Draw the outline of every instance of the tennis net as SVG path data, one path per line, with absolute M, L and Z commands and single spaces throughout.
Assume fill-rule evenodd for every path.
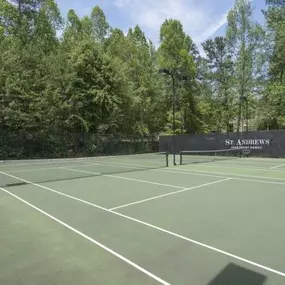
M 184 164 L 203 163 L 210 162 L 219 161 L 223 160 L 236 159 L 241 156 L 241 151 L 238 149 L 225 149 L 223 150 L 211 150 L 191 151 L 181 151 L 180 154 L 180 165 Z
M 36 183 L 42 183 L 56 181 L 68 180 L 99 176 L 109 175 L 136 171 L 140 171 L 159 168 L 163 168 L 168 166 L 168 153 L 156 153 L 136 155 L 123 155 L 113 156 L 73 159 L 34 160 L 22 161 L 5 161 L 0 164 L 0 187 L 5 187 Z

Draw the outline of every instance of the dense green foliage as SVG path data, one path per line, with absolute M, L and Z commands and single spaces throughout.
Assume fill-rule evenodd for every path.
M 1 139 L 5 141 L 8 147 L 16 134 L 23 139 L 33 142 L 40 140 L 42 145 L 51 134 L 77 133 L 94 133 L 104 135 L 117 134 L 123 136 L 156 136 L 160 134 L 172 132 L 172 83 L 175 84 L 175 133 L 226 132 L 243 130 L 248 118 L 248 130 L 285 128 L 285 0 L 266 0 L 267 10 L 263 11 L 266 23 L 263 28 L 252 19 L 253 6 L 249 0 L 237 0 L 229 15 L 226 36 L 207 40 L 202 45 L 205 56 L 200 56 L 197 47 L 178 20 L 168 18 L 162 23 L 160 33 L 160 45 L 157 50 L 138 25 L 125 35 L 121 30 L 110 26 L 101 8 L 96 6 L 89 15 L 80 19 L 72 9 L 64 21 L 54 0 L 0 0 L 0 88 L 1 102 L 0 117 Z M 247 115 L 240 96 L 247 98 L 249 109 Z M 160 69 L 167 69 L 173 77 L 159 73 Z

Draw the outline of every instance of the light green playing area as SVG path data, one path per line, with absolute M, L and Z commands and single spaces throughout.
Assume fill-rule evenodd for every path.
M 166 167 L 165 156 L 154 159 L 148 155 L 81 159 L 41 161 L 4 162 L 0 164 L 0 285 L 82 285 L 97 284 L 120 285 L 184 284 L 203 285 L 268 285 L 285 284 L 285 229 L 283 219 L 285 212 L 285 161 L 281 159 L 243 158 Z

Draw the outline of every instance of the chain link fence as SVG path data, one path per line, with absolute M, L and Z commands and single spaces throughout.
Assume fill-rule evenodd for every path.
M 23 159 L 46 158 L 88 157 L 93 156 L 116 155 L 150 153 L 159 152 L 159 143 L 157 138 L 153 137 L 139 137 L 123 136 L 119 134 L 107 135 L 88 133 L 68 133 L 66 132 L 53 134 L 49 133 L 18 132 L 0 131 L 0 160 L 11 159 Z

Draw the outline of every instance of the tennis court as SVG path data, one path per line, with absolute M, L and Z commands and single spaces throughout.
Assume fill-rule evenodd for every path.
M 204 163 L 189 163 L 172 167 L 171 157 L 166 154 L 91 158 L 5 162 L 0 164 L 0 248 L 0 284 L 43 285 L 59 284 L 63 285 L 112 284 L 120 285 L 139 284 L 248 285 L 266 285 L 285 284 L 285 229 L 283 220 L 285 213 L 285 159 L 253 158 L 212 159 Z

